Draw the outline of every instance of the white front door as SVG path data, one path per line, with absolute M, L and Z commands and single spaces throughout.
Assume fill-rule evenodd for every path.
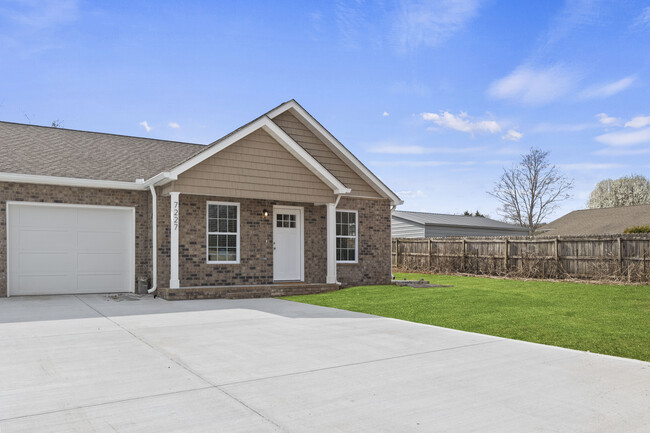
M 274 250 L 273 259 L 274 281 L 304 281 L 303 270 L 303 209 L 298 207 L 291 207 L 275 206 L 273 214 L 273 238 Z

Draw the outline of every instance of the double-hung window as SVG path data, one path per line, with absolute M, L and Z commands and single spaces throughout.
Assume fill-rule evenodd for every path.
M 239 263 L 240 257 L 240 220 L 239 203 L 231 203 L 207 202 L 207 262 L 224 264 L 231 263 Z
M 338 263 L 357 263 L 358 257 L 357 253 L 358 247 L 358 215 L 356 211 L 336 211 L 336 259 Z

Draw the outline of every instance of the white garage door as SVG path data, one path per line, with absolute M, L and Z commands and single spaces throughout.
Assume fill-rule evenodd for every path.
M 134 292 L 134 208 L 88 206 L 9 202 L 7 206 L 8 276 L 9 296 L 32 295 L 125 292 Z

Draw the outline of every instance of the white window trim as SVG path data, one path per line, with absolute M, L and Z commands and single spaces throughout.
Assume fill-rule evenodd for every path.
M 336 264 L 358 264 L 359 252 L 358 244 L 359 238 L 359 224 L 358 211 L 354 210 L 336 209 L 336 213 L 342 212 L 351 213 L 355 213 L 356 235 L 354 236 L 355 242 L 355 260 L 352 261 L 348 260 L 342 261 L 344 260 L 336 260 Z M 342 238 L 352 238 L 352 236 L 347 236 L 337 235 L 335 230 L 335 239 Z M 335 223 L 336 226 L 336 220 Z
M 241 223 L 240 210 L 240 203 L 236 202 L 226 202 L 206 201 L 206 219 L 205 223 L 206 233 L 206 264 L 240 264 L 240 251 L 241 247 L 240 240 Z M 237 210 L 237 221 L 236 244 L 237 244 L 236 251 L 236 261 L 219 261 L 209 260 L 209 234 L 228 234 L 232 235 L 232 233 L 216 232 L 209 232 L 209 209 L 210 205 L 217 205 L 236 206 Z

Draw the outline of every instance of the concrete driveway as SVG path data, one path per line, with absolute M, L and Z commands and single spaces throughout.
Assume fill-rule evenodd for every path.
M 276 431 L 301 432 L 531 432 L 647 432 L 650 424 L 650 363 L 580 352 L 273 299 L 184 301 L 170 302 L 149 297 L 90 295 L 10 298 L 0 300 L 0 432 L 253 432 Z

